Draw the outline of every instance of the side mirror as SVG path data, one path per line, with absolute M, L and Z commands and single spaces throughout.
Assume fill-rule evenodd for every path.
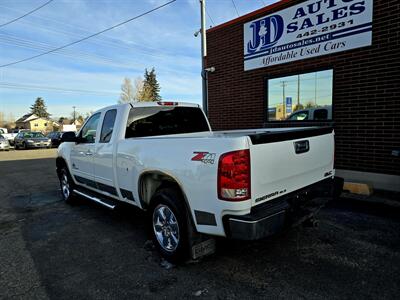
M 77 138 L 75 132 L 66 132 L 62 134 L 61 138 L 61 142 L 76 142 L 77 140 Z

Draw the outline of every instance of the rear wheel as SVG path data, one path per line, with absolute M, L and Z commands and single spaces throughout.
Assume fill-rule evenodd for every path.
M 72 202 L 73 198 L 73 194 L 74 184 L 72 179 L 66 167 L 62 167 L 59 173 L 59 177 L 61 193 L 62 198 L 65 202 L 70 203 Z
M 153 240 L 158 250 L 165 259 L 171 262 L 176 263 L 184 260 L 188 257 L 189 251 L 187 228 L 188 224 L 188 214 L 184 203 L 182 197 L 179 192 L 174 189 L 166 188 L 158 191 L 153 197 L 151 203 L 151 223 Z

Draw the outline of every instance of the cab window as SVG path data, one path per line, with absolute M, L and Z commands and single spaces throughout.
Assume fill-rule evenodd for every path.
M 106 112 L 103 122 L 102 127 L 100 138 L 100 143 L 108 143 L 110 140 L 112 136 L 114 126 L 117 113 L 117 109 L 113 109 Z
M 81 143 L 94 143 L 96 138 L 96 131 L 100 116 L 100 113 L 96 113 L 95 115 L 91 116 L 80 132 L 79 136 L 80 142 Z

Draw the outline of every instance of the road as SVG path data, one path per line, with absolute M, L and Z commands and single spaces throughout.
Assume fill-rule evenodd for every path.
M 83 199 L 73 206 L 60 202 L 58 182 L 55 173 L 55 150 L 26 150 L 0 154 L 0 298 L 37 299 L 128 299 L 201 298 L 218 299 L 303 298 L 312 299 L 375 298 L 397 299 L 400 289 L 400 212 L 370 205 L 342 200 L 333 203 L 319 212 L 319 227 L 298 227 L 266 240 L 250 243 L 219 240 L 217 253 L 199 262 L 193 262 L 169 268 L 165 267 L 148 238 L 144 214 L 137 209 L 124 207 L 115 211 L 111 211 Z

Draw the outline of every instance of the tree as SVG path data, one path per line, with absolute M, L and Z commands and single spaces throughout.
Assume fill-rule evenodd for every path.
M 0 127 L 4 127 L 5 123 L 4 113 L 2 112 L 0 112 Z
M 306 109 L 311 108 L 312 108 L 316 106 L 314 102 L 312 101 L 308 101 L 305 106 L 305 108 L 308 108 Z
M 58 121 L 59 124 L 64 124 L 64 121 L 69 119 L 67 117 L 63 117 L 63 116 L 59 118 Z
M 47 108 L 44 101 L 41 97 L 38 97 L 35 102 L 31 107 L 31 112 L 39 117 L 47 119 L 51 116 L 50 115 L 47 111 Z
M 122 91 L 120 95 L 120 98 L 118 102 L 121 104 L 122 103 L 126 103 L 133 102 L 134 100 L 135 95 L 134 94 L 134 90 L 130 79 L 125 77 L 124 80 L 123 84 L 121 85 L 121 89 Z
M 145 70 L 143 86 L 143 96 L 147 96 L 150 97 L 143 101 L 161 101 L 162 99 L 159 93 L 160 91 L 160 87 L 156 77 L 156 75 L 154 67 L 153 67 L 150 72 L 146 69 Z
M 301 104 L 296 104 L 293 110 L 293 112 L 297 112 L 296 111 L 304 109 L 304 106 Z

